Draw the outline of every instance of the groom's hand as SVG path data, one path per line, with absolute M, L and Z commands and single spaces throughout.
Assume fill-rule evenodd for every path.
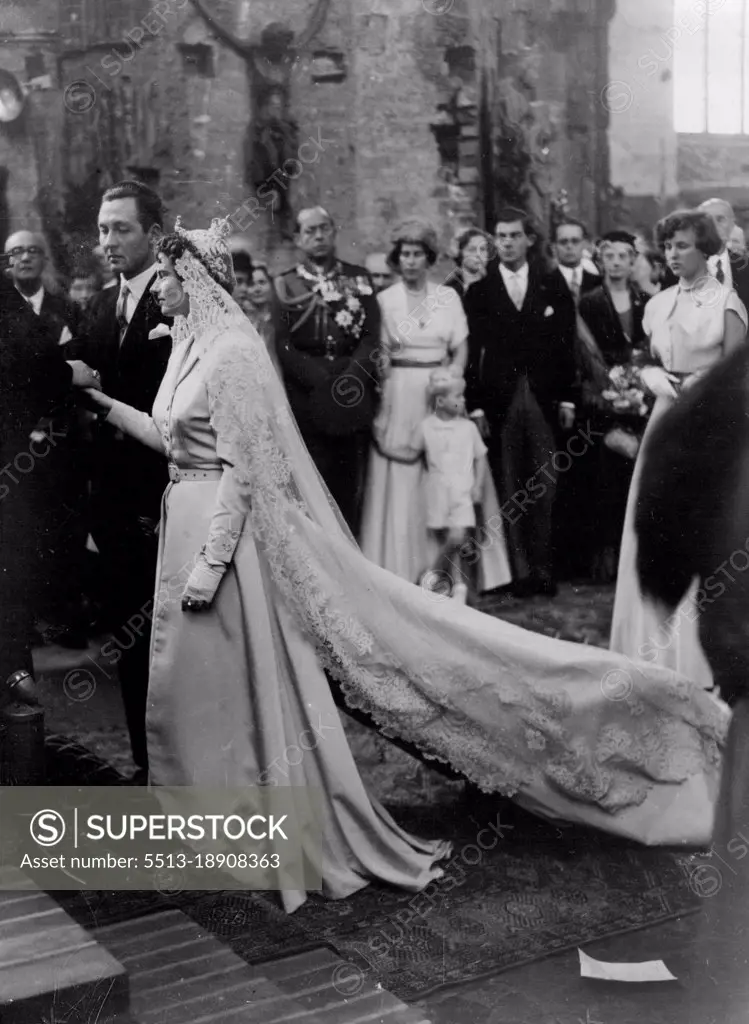
M 99 372 L 90 368 L 86 363 L 80 360 L 70 360 L 68 362 L 73 372 L 72 381 L 73 387 L 100 390 L 101 390 L 101 384 Z

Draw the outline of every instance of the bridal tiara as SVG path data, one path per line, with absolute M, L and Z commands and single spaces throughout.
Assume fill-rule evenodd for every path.
M 226 240 L 232 232 L 230 218 L 214 218 L 208 229 L 185 230 L 181 224 L 181 216 L 178 216 L 174 226 L 174 232 L 188 239 L 194 245 L 208 269 L 216 274 L 221 282 L 233 282 L 233 264 L 231 254 Z

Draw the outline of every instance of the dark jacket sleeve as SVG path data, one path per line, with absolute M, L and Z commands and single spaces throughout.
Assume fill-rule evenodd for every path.
M 72 382 L 73 372 L 58 344 L 50 339 L 49 334 L 43 329 L 34 325 L 35 329 L 33 341 L 29 339 L 30 356 L 29 379 L 30 387 L 37 391 L 38 399 L 41 404 L 40 415 L 48 414 L 68 397 Z
M 462 298 L 469 328 L 467 359 L 464 375 L 466 383 L 466 406 L 469 412 L 481 409 L 484 403 L 480 379 L 480 373 L 483 350 L 488 332 L 489 319 L 485 281 L 473 283 Z
M 60 348 L 51 337 L 43 321 L 39 319 L 21 298 L 19 305 L 6 290 L 2 289 L 0 296 L 0 398 L 4 440 L 17 432 L 25 434 L 33 430 L 41 418 L 49 415 L 66 400 L 72 383 L 72 369 L 68 364 Z
M 276 350 L 284 376 L 306 391 L 311 391 L 315 388 L 326 383 L 328 376 L 321 360 L 302 351 L 292 343 L 292 328 L 299 318 L 306 315 L 302 312 L 294 312 L 286 305 L 287 292 L 283 274 L 275 282 L 275 292 L 273 304 L 273 325 L 276 342 Z M 314 310 L 310 315 L 315 316 Z
M 577 312 L 574 299 L 561 274 L 558 270 L 549 280 L 549 285 L 554 295 L 558 310 L 558 346 L 556 356 L 556 364 L 555 399 L 560 402 L 566 401 L 575 403 L 579 401 L 579 390 L 576 385 L 577 367 L 575 356 L 577 333 Z
M 64 347 L 66 359 L 79 359 L 96 368 L 96 347 L 94 340 L 97 334 L 97 322 L 100 316 L 100 300 L 103 293 L 99 293 L 93 297 L 90 303 L 81 312 L 73 338 Z

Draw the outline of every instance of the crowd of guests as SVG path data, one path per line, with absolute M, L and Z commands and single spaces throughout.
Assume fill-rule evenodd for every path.
M 274 278 L 267 262 L 239 244 L 233 247 L 235 298 L 259 332 L 285 385 L 302 437 L 346 522 L 369 559 L 409 580 L 473 603 L 478 593 L 507 587 L 518 597 L 555 594 L 559 579 L 615 580 L 635 460 L 656 394 L 644 385 L 640 409 L 621 399 L 611 376 L 659 364 L 652 350 L 655 297 L 678 280 L 666 262 L 661 224 L 654 239 L 641 229 L 611 231 L 594 241 L 581 221 L 568 217 L 556 223 L 547 245 L 524 210 L 500 210 L 493 234 L 472 226 L 457 239 L 453 266 L 447 268 L 433 227 L 413 218 L 398 227 L 389 252 L 370 252 L 363 267 L 343 262 L 336 253 L 336 224 L 323 208 L 302 210 L 297 221 L 298 264 Z M 39 563 L 38 616 L 49 638 L 72 647 L 85 647 L 90 631 L 113 625 L 93 566 L 99 550 L 91 530 L 91 458 L 98 458 L 93 416 L 71 405 L 55 417 L 62 439 L 35 478 Z M 32 231 L 18 231 L 6 240 L 7 274 L 51 336 L 71 354 L 106 293 L 123 323 L 133 318 L 154 270 L 150 263 L 133 275 L 106 240 L 76 262 L 65 292 L 54 285 L 46 239 Z M 749 302 L 749 272 L 741 233 L 729 204 L 714 198 L 700 208 L 716 230 L 721 249 L 706 256 L 705 271 Z M 693 305 L 682 312 L 687 321 L 700 311 Z
M 664 363 L 646 309 L 661 309 L 655 296 L 666 295 L 668 335 L 689 335 L 704 322 L 703 302 L 696 299 L 680 312 L 685 321 L 674 326 L 669 305 L 687 287 L 673 237 L 688 236 L 705 258 L 694 280 L 720 285 L 721 293 L 749 302 L 747 259 L 730 204 L 714 198 L 689 215 L 677 212 L 657 225 L 654 238 L 637 229 L 612 231 L 593 242 L 582 222 L 568 217 L 556 224 L 547 249 L 524 210 L 500 210 L 493 235 L 478 228 L 467 229 L 457 241 L 456 268 L 444 274 L 442 286 L 431 281 L 427 271 L 437 258 L 435 232 L 415 222 L 401 227 L 388 262 L 400 278 L 380 294 L 384 370 L 380 378 L 382 397 L 374 426 L 360 542 L 369 558 L 407 578 L 465 595 L 444 570 L 445 547 L 434 553 L 434 480 L 439 473 L 459 510 L 472 502 L 476 515 L 447 517 L 441 529 L 454 528 L 448 558 L 472 591 L 507 585 L 519 597 L 556 594 L 558 579 L 585 578 L 611 583 L 617 576 L 626 509 L 638 452 L 653 405 L 660 392 L 651 371 Z M 462 379 L 466 419 L 472 420 L 483 442 L 490 472 L 467 473 L 461 491 L 457 467 L 447 483 L 448 447 L 462 469 L 473 464 L 470 443 L 459 456 L 442 430 L 442 455 L 418 453 L 408 436 L 434 407 L 434 367 L 448 368 Z M 470 569 L 494 557 L 488 576 Z M 462 310 L 448 296 L 446 284 L 460 297 Z M 472 536 L 454 543 L 465 526 Z M 732 340 L 726 335 L 723 352 L 730 350 Z

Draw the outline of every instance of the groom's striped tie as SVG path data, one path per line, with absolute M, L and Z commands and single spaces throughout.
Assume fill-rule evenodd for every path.
M 131 293 L 127 282 L 123 279 L 116 307 L 116 318 L 119 329 L 119 342 L 122 343 L 129 321 L 127 315 L 127 299 Z

